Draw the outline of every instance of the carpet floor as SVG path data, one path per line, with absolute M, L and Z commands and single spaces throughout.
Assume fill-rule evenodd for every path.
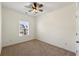
M 17 44 L 6 47 L 5 46 L 2 50 L 1 56 L 75 56 L 76 54 L 71 52 L 58 47 L 48 44 L 38 40 L 32 40 L 30 41 L 29 41 Z

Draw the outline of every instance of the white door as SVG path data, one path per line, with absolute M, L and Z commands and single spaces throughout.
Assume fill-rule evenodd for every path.
M 79 56 L 79 3 L 76 3 L 76 55 Z
M 1 52 L 1 2 L 0 4 L 0 54 Z

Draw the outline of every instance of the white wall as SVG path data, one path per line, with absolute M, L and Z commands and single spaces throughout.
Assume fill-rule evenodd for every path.
M 58 46 L 65 49 L 69 50 L 73 52 L 75 52 L 75 28 L 76 30 L 75 26 L 76 28 L 75 23 L 75 5 L 73 4 L 74 5 L 70 5 L 63 8 L 61 8 L 52 12 L 48 13 L 45 14 L 37 18 L 37 39 L 41 40 L 42 41 L 46 42 L 53 45 Z
M 1 34 L 1 25 L 2 27 L 1 23 L 2 25 L 1 16 L 1 2 L 0 4 L 0 54 L 1 52 L 1 37 L 2 39 Z
M 3 31 L 2 36 L 2 45 L 3 47 L 14 44 L 26 41 L 33 39 L 35 39 L 35 18 L 33 17 L 28 16 L 20 13 L 11 9 L 3 7 L 2 10 L 2 19 L 3 17 L 2 26 L 2 33 Z M 21 20 L 25 20 L 29 22 L 30 26 L 30 34 L 22 37 L 19 37 L 19 21 Z

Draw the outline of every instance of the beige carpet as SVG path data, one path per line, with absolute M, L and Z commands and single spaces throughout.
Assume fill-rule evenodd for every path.
M 42 42 L 38 40 L 33 40 L 26 42 L 14 45 L 6 47 L 2 49 L 2 55 L 5 56 L 75 56 L 75 54 L 69 51 L 59 48 L 49 44 Z

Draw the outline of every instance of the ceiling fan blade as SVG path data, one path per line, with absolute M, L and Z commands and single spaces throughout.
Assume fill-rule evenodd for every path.
M 39 8 L 43 7 L 43 4 L 39 4 Z
M 37 2 L 32 3 L 34 4 L 34 7 L 37 7 Z
M 41 9 L 38 10 L 41 12 L 43 12 L 43 10 Z
M 35 2 L 33 2 L 32 7 L 34 10 L 37 6 L 37 3 Z

